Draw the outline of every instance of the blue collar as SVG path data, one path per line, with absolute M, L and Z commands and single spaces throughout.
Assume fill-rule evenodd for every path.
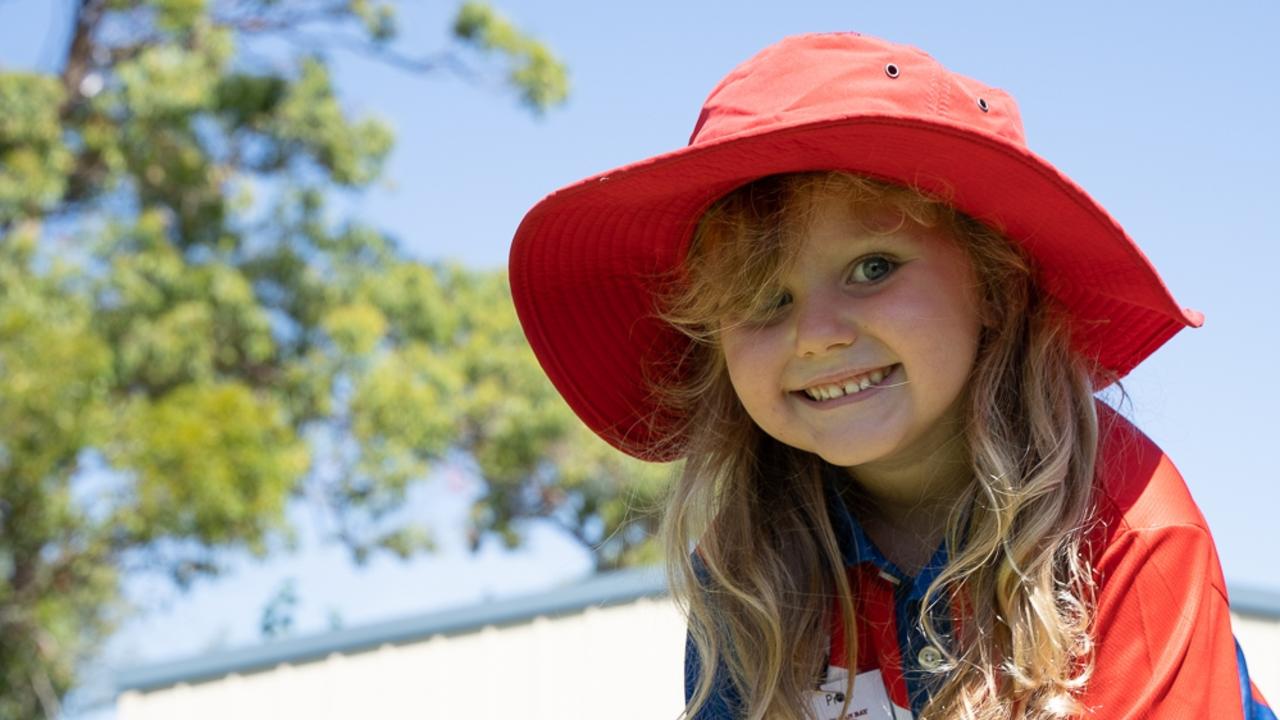
M 844 561 L 847 566 L 854 566 L 865 562 L 873 564 L 884 578 L 899 588 L 908 589 L 908 598 L 922 598 L 925 591 L 946 565 L 948 558 L 945 540 L 940 544 L 927 564 L 914 578 L 887 559 L 868 537 L 865 531 L 849 511 L 839 493 L 835 490 L 829 478 L 826 482 L 826 489 L 829 514 Z

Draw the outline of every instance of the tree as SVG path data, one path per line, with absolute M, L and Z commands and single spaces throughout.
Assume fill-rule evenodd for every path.
M 406 557 L 432 548 L 431 530 L 396 515 L 408 489 L 442 462 L 464 463 L 486 482 L 470 528 L 473 547 L 490 534 L 516 546 L 522 519 L 548 517 L 594 550 L 601 568 L 653 559 L 651 508 L 662 491 L 668 471 L 628 461 L 591 435 L 568 411 L 538 368 L 517 325 L 503 274 L 410 259 L 392 239 L 353 218 L 337 225 L 324 221 L 326 200 L 335 190 L 358 191 L 377 179 L 394 138 L 378 121 L 348 118 L 334 92 L 327 53 L 339 49 L 372 55 L 403 71 L 481 75 L 499 62 L 519 100 L 535 114 L 553 107 L 567 95 L 566 71 L 550 51 L 483 4 L 467 2 L 457 11 L 450 48 L 429 57 L 411 57 L 397 49 L 394 5 L 366 0 L 75 0 L 74 27 L 59 75 L 0 71 L 0 718 L 53 717 L 77 672 L 122 615 L 120 581 L 129 572 L 163 572 L 181 586 L 219 572 L 219 552 L 243 548 L 261 556 L 289 544 L 285 507 L 291 502 L 317 502 L 334 517 L 335 536 L 359 562 L 382 550 Z M 250 51 L 265 38 L 285 41 L 292 70 L 278 71 Z M 336 472 L 318 472 L 323 451 Z

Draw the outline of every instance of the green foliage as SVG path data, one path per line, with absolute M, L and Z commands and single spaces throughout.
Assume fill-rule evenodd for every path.
M 154 4 L 156 12 L 156 24 L 160 29 L 170 32 L 179 32 L 191 27 L 203 18 L 206 10 L 207 0 L 157 0 Z
M 539 516 L 552 520 L 595 551 L 601 568 L 633 563 L 638 557 L 657 558 L 650 536 L 657 522 L 657 511 L 672 472 L 670 467 L 641 463 L 619 453 L 594 435 L 574 416 L 545 377 L 522 335 L 504 276 L 495 274 L 457 278 L 452 295 L 466 308 L 486 308 L 485 312 L 468 313 L 462 320 L 465 342 L 458 343 L 454 355 L 466 378 L 466 389 L 461 398 L 462 425 L 472 456 L 488 484 L 490 500 L 473 508 L 473 543 L 487 532 L 496 532 L 512 548 L 521 540 L 515 526 L 522 517 Z M 593 520 L 601 523 L 603 532 L 592 532 Z
M 513 85 L 522 88 L 522 99 L 529 108 L 540 110 L 561 103 L 566 99 L 569 90 L 566 68 L 545 46 L 520 30 L 486 3 L 468 0 L 460 9 L 454 23 L 454 35 L 485 51 L 498 52 L 507 57 L 509 63 L 508 76 Z
M 402 512 L 409 491 L 444 464 L 462 463 L 486 484 L 469 529 L 474 547 L 487 535 L 518 545 L 523 521 L 550 519 L 597 552 L 601 567 L 653 558 L 651 509 L 663 490 L 667 470 L 628 461 L 587 432 L 556 395 L 523 340 L 503 274 L 414 261 L 375 227 L 327 219 L 326 198 L 333 189 L 360 190 L 378 179 L 395 140 L 385 122 L 351 116 L 340 103 L 323 43 L 294 43 L 307 49 L 283 66 L 257 67 L 243 51 L 251 37 L 278 34 L 295 40 L 311 26 L 361 35 L 370 53 L 414 69 L 439 66 L 399 62 L 394 4 L 369 0 L 93 0 L 77 5 L 78 29 L 59 77 L 0 71 L 0 608 L 0 719 L 56 716 L 64 694 L 124 612 L 118 588 L 123 573 L 159 571 L 183 585 L 218 571 L 220 554 L 235 549 L 263 555 L 291 536 L 285 507 L 305 498 L 331 517 L 334 537 L 360 562 L 381 551 L 405 558 L 436 547 L 432 531 Z M 566 72 L 546 47 L 482 4 L 466 3 L 454 23 L 458 41 L 509 61 L 508 84 L 535 113 L 564 99 Z M 263 618 L 264 633 L 286 634 L 295 593 L 286 586 Z
M 351 124 L 343 121 L 343 112 L 333 92 L 327 67 L 318 58 L 307 58 L 303 63 L 300 77 L 290 87 L 280 103 L 271 132 L 282 141 L 295 144 L 310 155 L 329 173 L 335 182 L 346 185 L 366 185 L 380 174 L 382 163 L 394 142 L 393 132 L 381 122 L 368 120 Z
M 458 331 L 459 313 L 455 312 L 455 304 L 449 302 L 435 269 L 418 263 L 401 262 L 392 264 L 377 278 L 369 278 L 359 290 L 381 313 L 399 335 L 398 340 L 405 341 L 415 340 L 438 347 L 448 339 L 455 337 Z
M 260 622 L 261 635 L 267 639 L 275 639 L 284 637 L 289 635 L 293 628 L 295 611 L 299 603 L 296 579 L 288 577 L 281 585 L 271 599 L 264 608 Z
M 261 555 L 268 531 L 282 524 L 285 501 L 310 464 L 309 452 L 290 426 L 276 398 L 256 396 L 250 388 L 238 383 L 225 382 L 211 385 L 185 384 L 155 402 L 139 400 L 125 406 L 104 454 L 115 467 L 131 469 L 134 474 L 132 506 L 118 517 L 119 526 L 135 542 L 144 543 L 163 537 L 183 537 L 210 545 L 240 542 Z
M 116 71 L 121 87 L 107 96 L 116 105 L 112 110 L 128 112 L 142 128 L 149 128 L 154 123 L 182 120 L 208 106 L 227 57 L 220 53 L 207 52 L 195 53 L 177 45 L 169 44 L 143 48 L 138 56 L 117 66 Z
M 0 718 L 35 718 L 35 695 L 55 696 L 69 687 L 86 648 L 95 645 L 109 631 L 117 590 L 117 564 L 102 561 L 102 545 L 89 539 L 95 533 L 94 522 L 73 502 L 71 480 L 81 449 L 102 443 L 111 422 L 107 401 L 111 384 L 111 349 L 92 332 L 92 308 L 72 293 L 63 272 L 38 273 L 33 270 L 38 234 L 31 224 L 16 226 L 0 244 L 0 378 L 0 514 L 0 695 Z
M 39 214 L 56 203 L 64 191 L 72 156 L 63 143 L 59 131 L 58 112 L 63 99 L 62 87 L 56 78 L 22 73 L 0 74 L 0 226 L 25 215 Z
M 215 93 L 214 104 L 229 131 L 243 129 L 263 131 L 290 87 L 286 78 L 240 73 L 229 73 L 219 78 Z
M 2 496 L 12 505 L 16 497 L 35 489 L 11 482 L 16 477 L 44 478 L 64 471 L 79 447 L 99 441 L 104 420 L 100 406 L 110 382 L 110 349 L 90 331 L 91 311 L 75 298 L 64 295 L 56 279 L 32 274 L 27 256 L 31 236 L 15 232 L 8 244 L 0 245 L 0 371 L 5 383 L 0 383 L 0 420 L 4 443 L 0 447 L 5 470 Z
M 464 389 L 463 378 L 452 357 L 430 346 L 414 342 L 387 353 L 362 374 L 352 398 L 353 434 L 364 443 L 376 443 L 400 455 L 411 455 L 428 462 L 437 459 L 458 440 L 455 430 L 458 422 L 452 404 Z
M 395 38 L 397 31 L 397 27 L 394 7 L 386 3 L 374 3 L 367 0 L 350 0 L 350 9 L 363 23 L 370 37 L 377 42 L 384 43 Z
M 238 269 L 222 263 L 188 264 L 177 249 L 164 239 L 169 231 L 165 212 L 154 209 L 142 212 L 133 228 L 109 230 L 97 251 L 110 271 L 92 287 L 101 307 L 101 331 L 116 348 L 116 371 L 123 385 L 158 390 L 190 382 L 209 382 L 222 370 L 269 362 L 277 350 L 266 311 L 260 304 L 248 280 Z
M 370 354 L 387 330 L 387 319 L 378 308 L 365 301 L 333 307 L 326 315 L 322 322 L 323 328 L 344 354 L 355 356 L 364 356 Z

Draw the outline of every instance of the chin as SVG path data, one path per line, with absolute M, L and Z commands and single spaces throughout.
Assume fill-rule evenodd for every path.
M 851 469 L 856 467 L 878 459 L 861 453 L 837 452 L 832 453 L 815 453 L 825 461 L 833 466 Z
M 878 455 L 874 452 L 868 452 L 868 448 L 864 446 L 858 447 L 831 447 L 807 447 L 802 449 L 809 451 L 838 468 L 854 468 L 854 466 L 877 460 Z
M 890 454 L 892 450 L 882 447 L 881 443 L 870 444 L 864 441 L 852 440 L 846 443 L 826 443 L 807 449 L 833 466 L 851 468 L 882 459 Z

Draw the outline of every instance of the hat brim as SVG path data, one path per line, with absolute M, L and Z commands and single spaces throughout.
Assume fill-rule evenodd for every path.
M 775 173 L 842 170 L 913 187 L 940 198 L 1023 245 L 1035 262 L 1039 285 L 1070 311 L 1075 349 L 1096 361 L 1112 378 L 1121 378 L 1183 327 L 1202 325 L 1202 315 L 1180 307 L 1143 253 L 1105 209 L 1046 160 L 999 137 L 945 124 L 911 118 L 860 115 L 741 133 L 686 147 L 593 176 L 550 194 L 530 210 L 516 232 L 510 252 L 510 281 L 516 309 L 532 348 L 554 385 L 586 424 L 620 450 L 647 460 L 674 460 L 679 451 L 660 436 L 672 426 L 647 384 L 655 358 L 672 357 L 688 340 L 655 317 L 654 292 L 682 261 L 698 218 L 713 201 L 746 182 Z

